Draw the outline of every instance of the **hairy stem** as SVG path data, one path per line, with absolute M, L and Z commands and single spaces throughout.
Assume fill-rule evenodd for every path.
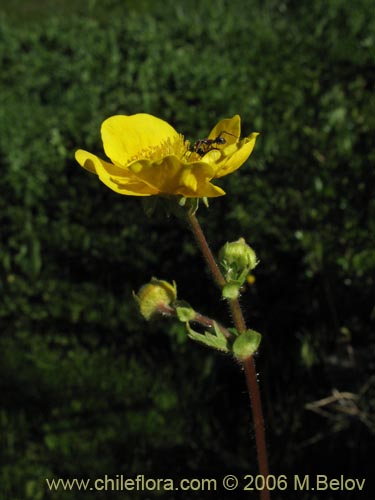
M 247 387 L 251 405 L 256 444 L 258 462 L 259 474 L 266 478 L 269 474 L 264 424 L 263 414 L 259 386 L 257 378 L 256 367 L 254 357 L 250 355 L 243 363 Z M 212 274 L 215 283 L 221 288 L 225 285 L 226 281 L 218 266 L 198 221 L 194 214 L 188 214 L 187 218 L 195 238 L 202 252 L 204 258 Z M 232 316 L 235 327 L 239 332 L 245 332 L 247 328 L 239 301 L 235 299 L 229 301 Z M 270 500 L 270 491 L 266 488 L 260 492 L 260 500 Z
M 196 240 L 211 273 L 215 282 L 220 288 L 224 286 L 226 282 L 218 266 L 198 221 L 194 214 L 188 214 L 188 221 L 192 230 L 194 236 Z

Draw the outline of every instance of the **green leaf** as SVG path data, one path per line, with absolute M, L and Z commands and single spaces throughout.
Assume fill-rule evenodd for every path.
M 214 321 L 214 330 L 215 334 L 205 331 L 203 334 L 193 331 L 188 323 L 186 325 L 188 333 L 189 338 L 207 346 L 224 352 L 229 352 L 228 343 L 226 337 L 222 333 L 216 323 Z

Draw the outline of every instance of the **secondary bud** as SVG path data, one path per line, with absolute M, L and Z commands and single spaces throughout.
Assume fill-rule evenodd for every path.
M 177 289 L 174 281 L 173 285 L 165 281 L 152 278 L 151 282 L 141 287 L 137 295 L 133 294 L 138 303 L 141 313 L 146 320 L 149 320 L 154 314 L 163 312 L 163 308 L 169 307 L 171 303 L 175 301 L 177 296 Z
M 238 336 L 234 342 L 232 348 L 233 353 L 236 358 L 240 361 L 244 361 L 248 358 L 252 356 L 258 349 L 261 341 L 261 334 L 253 330 L 249 329 Z
M 255 268 L 258 263 L 256 255 L 253 249 L 247 244 L 242 237 L 238 240 L 233 242 L 227 242 L 220 251 L 219 256 L 220 264 L 223 270 L 227 283 L 235 283 L 241 285 L 243 284 L 251 270 Z

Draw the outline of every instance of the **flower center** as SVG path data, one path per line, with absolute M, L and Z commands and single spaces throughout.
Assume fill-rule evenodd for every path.
M 138 160 L 142 160 L 146 159 L 148 160 L 155 161 L 164 158 L 162 157 L 173 155 L 182 158 L 186 153 L 189 149 L 189 142 L 185 140 L 183 135 L 179 134 L 178 136 L 171 138 L 167 139 L 158 145 L 153 145 L 142 149 L 134 155 L 128 159 L 128 164 L 132 163 Z

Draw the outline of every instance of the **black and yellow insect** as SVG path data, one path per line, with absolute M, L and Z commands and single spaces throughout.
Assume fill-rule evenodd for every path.
M 226 144 L 227 140 L 223 137 L 223 134 L 227 134 L 235 137 L 234 135 L 226 131 L 222 131 L 216 138 L 212 139 L 206 138 L 196 141 L 190 149 L 191 152 L 196 152 L 201 158 L 207 153 L 212 150 L 218 150 L 221 149 L 215 146 L 217 146 Z

